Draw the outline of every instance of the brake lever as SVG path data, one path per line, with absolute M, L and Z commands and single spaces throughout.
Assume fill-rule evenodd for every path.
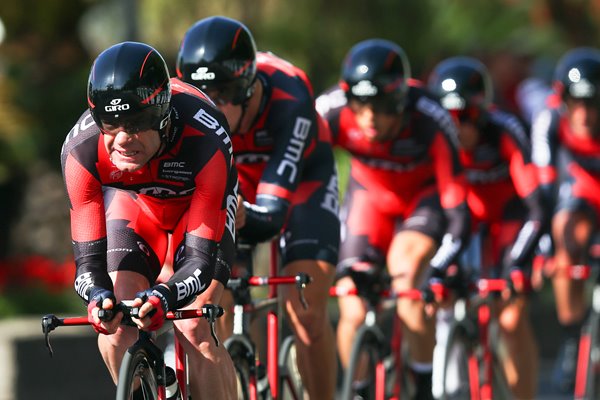
M 215 329 L 215 324 L 216 318 L 220 317 L 223 313 L 223 307 L 217 306 L 210 304 L 205 304 L 202 308 L 202 312 L 205 317 L 209 323 L 212 337 L 216 345 L 218 348 L 220 343 Z
M 57 326 L 62 325 L 60 321 L 56 316 L 52 314 L 47 314 L 42 319 L 42 330 L 44 334 L 45 340 L 45 344 L 48 349 L 50 357 L 53 357 L 53 351 L 52 347 L 50 343 L 49 333 L 54 330 Z
M 307 310 L 308 308 L 308 304 L 304 295 L 304 290 L 307 284 L 311 282 L 312 278 L 308 275 L 305 273 L 299 273 L 296 277 L 296 286 L 298 290 L 299 295 L 299 299 L 304 309 Z

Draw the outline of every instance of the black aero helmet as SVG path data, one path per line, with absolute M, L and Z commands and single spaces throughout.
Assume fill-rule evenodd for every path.
M 564 99 L 571 98 L 575 99 L 596 100 L 600 99 L 600 50 L 589 47 L 580 47 L 571 50 L 564 54 L 559 61 L 555 69 L 554 80 L 554 87 L 557 93 L 561 95 Z
M 136 42 L 125 42 L 114 45 L 103 51 L 95 60 L 89 76 L 87 93 L 89 109 L 94 120 L 101 129 L 106 125 L 123 127 L 130 133 L 151 129 L 160 131 L 167 125 L 171 106 L 171 90 L 168 70 L 165 62 L 161 55 L 153 48 L 147 44 Z
M 459 56 L 445 59 L 435 66 L 431 74 L 428 82 L 428 86 L 431 92 L 438 96 L 443 107 L 449 110 L 464 110 L 473 107 L 486 109 L 492 102 L 493 98 L 493 87 L 490 75 L 485 65 L 475 58 Z
M 178 52 L 176 73 L 179 78 L 186 82 L 194 85 L 214 96 L 213 100 L 220 102 L 230 102 L 236 105 L 244 103 L 252 94 L 254 81 L 256 76 L 256 46 L 253 38 L 247 27 L 239 21 L 221 16 L 215 16 L 200 20 L 187 30 Z
M 342 64 L 341 85 L 345 92 L 348 99 L 372 104 L 375 110 L 390 113 L 398 113 L 403 110 L 408 90 L 408 80 L 410 76 L 410 66 L 406 55 L 402 48 L 390 41 L 381 39 L 370 39 L 358 43 L 350 49 Z

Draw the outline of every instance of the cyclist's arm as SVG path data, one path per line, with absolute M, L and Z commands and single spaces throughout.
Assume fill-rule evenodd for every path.
M 441 244 L 430 263 L 431 267 L 443 271 L 456 260 L 458 255 L 467 242 L 470 231 L 470 215 L 466 199 L 467 188 L 456 150 L 451 141 L 449 135 L 438 132 L 435 136 L 430 151 L 434 166 L 441 205 L 444 210 L 448 223 L 446 231 Z
M 531 135 L 532 139 L 532 161 L 536 168 L 544 203 L 547 210 L 552 210 L 554 205 L 557 181 L 556 156 L 558 120 L 559 118 L 556 110 L 549 109 L 545 109 L 538 114 L 534 119 Z
M 318 125 L 316 121 L 316 113 L 311 102 L 308 97 L 305 102 L 285 102 L 279 106 L 286 109 L 279 110 L 274 107 L 271 113 L 278 115 L 276 125 L 272 127 L 275 138 L 274 148 L 257 188 L 256 203 L 252 204 L 245 200 L 246 220 L 244 227 L 240 229 L 239 234 L 245 239 L 252 242 L 260 242 L 268 240 L 278 234 L 284 224 L 293 194 L 300 182 L 306 153 L 317 136 Z
M 62 166 L 64 180 L 70 204 L 71 234 L 76 266 L 75 283 L 75 289 L 79 296 L 86 302 L 90 301 L 89 295 L 92 288 L 99 288 L 113 291 L 113 285 L 106 268 L 107 250 L 106 227 L 103 196 L 100 182 L 71 154 L 67 154 L 63 159 Z
M 526 142 L 519 143 L 516 136 L 504 135 L 501 140 L 501 153 L 509 162 L 509 169 L 511 178 L 517 193 L 524 203 L 528 211 L 527 218 L 520 230 L 510 253 L 511 263 L 510 267 L 523 267 L 528 260 L 532 257 L 540 238 L 547 226 L 548 214 L 545 209 L 534 165 L 530 162 L 530 148 Z

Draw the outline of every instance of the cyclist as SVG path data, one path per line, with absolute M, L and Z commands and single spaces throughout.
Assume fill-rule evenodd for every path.
M 341 83 L 320 96 L 317 105 L 330 124 L 335 144 L 350 152 L 351 157 L 349 182 L 342 210 L 343 228 L 337 286 L 355 287 L 346 269 L 361 264 L 371 269 L 387 265 L 394 289 L 400 291 L 419 286 L 422 273 L 427 272 L 426 283 L 431 279 L 441 279 L 447 266 L 455 260 L 469 233 L 469 216 L 466 201 L 466 190 L 455 145 L 457 132 L 450 116 L 419 82 L 410 80 L 410 66 L 403 49 L 393 42 L 381 39 L 369 39 L 353 45 L 342 64 Z M 411 367 L 414 373 L 418 399 L 431 398 L 432 355 L 434 344 L 434 320 L 425 316 L 423 302 L 401 299 L 397 305 L 397 311 L 405 326 L 410 350 Z M 339 298 L 340 316 L 337 333 L 338 352 L 343 366 L 348 366 L 354 333 L 364 318 L 365 308 L 360 299 L 349 297 Z
M 149 45 L 136 42 L 123 42 L 108 48 L 97 57 L 90 71 L 87 94 L 89 109 L 85 111 L 66 137 L 61 154 L 62 168 L 70 205 L 72 238 L 76 262 L 75 290 L 88 304 L 88 318 L 97 332 L 100 351 L 115 383 L 124 352 L 137 338 L 137 330 L 130 327 L 118 327 L 123 314 L 119 313 L 109 322 L 98 318 L 99 309 L 112 309 L 119 300 L 135 298 L 134 305 L 140 307 L 140 318 L 135 322 L 141 329 L 154 330 L 161 326 L 167 311 L 189 305 L 196 308 L 206 303 L 218 303 L 229 276 L 229 267 L 234 255 L 234 223 L 236 207 L 237 174 L 233 163 L 226 119 L 197 88 L 170 77 L 162 55 Z M 202 398 L 210 393 L 211 398 L 232 399 L 236 392 L 233 364 L 225 348 L 216 346 L 211 337 L 209 324 L 201 318 L 175 323 L 175 331 L 187 354 L 192 375 L 191 392 L 194 398 Z
M 329 131 L 325 122 L 316 112 L 311 84 L 303 71 L 271 53 L 257 52 L 254 40 L 248 28 L 239 21 L 220 16 L 214 16 L 199 21 L 189 28 L 182 41 L 177 60 L 177 73 L 180 78 L 201 88 L 213 99 L 224 113 L 231 127 L 233 149 L 240 179 L 240 191 L 245 222 L 238 232 L 240 240 L 253 243 L 262 242 L 280 235 L 283 271 L 287 276 L 305 272 L 314 279 L 305 291 L 308 309 L 304 309 L 294 287 L 283 290 L 288 320 L 297 340 L 298 362 L 304 386 L 311 399 L 333 399 L 335 394 L 336 370 L 335 340 L 327 309 L 328 291 L 333 282 L 339 246 L 339 228 L 337 179 Z
M 445 59 L 435 66 L 430 76 L 428 86 L 433 93 L 439 96 L 441 104 L 451 113 L 458 127 L 460 148 L 459 155 L 466 174 L 468 189 L 467 199 L 473 220 L 473 229 L 477 230 L 482 223 L 487 230 L 482 240 L 483 257 L 481 274 L 494 277 L 507 276 L 516 269 L 529 271 L 538 241 L 546 226 L 547 218 L 538 181 L 531 159 L 530 141 L 525 130 L 517 117 L 496 107 L 492 102 L 493 92 L 491 80 L 487 68 L 479 60 L 469 57 L 458 56 Z M 519 295 L 508 303 L 503 304 L 499 317 L 501 333 L 508 350 L 507 365 L 507 378 L 515 397 L 521 399 L 534 399 L 537 386 L 538 358 L 537 345 L 528 315 L 526 286 L 514 287 Z
M 558 319 L 563 331 L 563 341 L 553 372 L 553 380 L 561 391 L 573 392 L 580 329 L 586 314 L 584 283 L 570 278 L 567 270 L 570 266 L 583 265 L 588 262 L 589 245 L 598 226 L 600 208 L 600 49 L 580 47 L 566 52 L 555 67 L 553 90 L 547 101 L 547 107 L 535 118 L 532 130 L 533 160 L 538 168 L 540 181 L 547 197 L 554 208 L 551 231 L 555 249 L 553 260 L 554 270 L 552 278 Z

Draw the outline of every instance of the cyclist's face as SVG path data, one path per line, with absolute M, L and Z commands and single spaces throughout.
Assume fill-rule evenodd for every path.
M 477 127 L 477 123 L 480 117 L 478 109 L 472 108 L 461 110 L 449 110 L 450 115 L 452 116 L 458 130 L 458 137 L 460 145 L 463 149 L 469 151 L 473 149 L 479 141 L 479 130 Z
M 158 151 L 161 145 L 161 141 L 158 131 L 150 129 L 145 130 L 134 133 L 129 133 L 122 127 L 106 125 L 102 129 L 104 144 L 112 162 L 120 171 L 135 172 L 144 166 Z
M 567 114 L 572 132 L 576 135 L 580 135 L 586 137 L 593 137 L 598 135 L 600 130 L 600 106 L 597 101 L 593 101 L 578 99 L 566 99 L 567 110 Z
M 231 134 L 238 133 L 240 126 L 243 112 L 242 111 L 242 105 L 235 105 L 231 103 L 226 103 L 224 104 L 217 104 L 217 106 L 221 112 L 225 115 L 229 125 Z
M 370 103 L 365 103 L 354 100 L 350 100 L 349 106 L 354 113 L 357 124 L 370 141 L 382 142 L 393 139 L 399 132 L 401 124 L 402 118 L 401 114 L 381 112 Z

